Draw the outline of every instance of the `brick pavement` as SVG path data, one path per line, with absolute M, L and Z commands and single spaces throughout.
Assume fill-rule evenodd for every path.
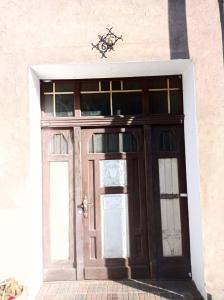
M 169 299 L 174 300 L 203 300 L 197 291 L 191 280 L 181 281 L 163 281 L 141 280 L 131 280 L 117 281 L 107 280 L 105 281 L 87 280 L 85 281 L 74 281 L 52 282 L 48 282 L 44 283 L 35 300 L 165 300 Z

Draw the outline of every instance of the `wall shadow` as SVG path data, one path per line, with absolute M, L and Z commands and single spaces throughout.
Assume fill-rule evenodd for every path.
M 189 59 L 188 35 L 187 30 L 186 9 L 186 5 L 185 0 L 168 0 L 168 10 L 169 32 L 170 54 L 170 59 Z
M 224 1 L 222 0 L 218 0 L 219 7 L 220 21 L 221 27 L 222 37 L 222 41 L 223 57 L 223 64 L 224 62 Z

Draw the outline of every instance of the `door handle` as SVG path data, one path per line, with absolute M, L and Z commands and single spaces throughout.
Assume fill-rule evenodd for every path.
M 80 205 L 77 205 L 77 208 L 82 209 L 83 216 L 86 218 L 88 217 L 88 206 L 93 204 L 91 203 L 89 203 L 88 200 L 87 196 L 85 194 L 83 201 Z

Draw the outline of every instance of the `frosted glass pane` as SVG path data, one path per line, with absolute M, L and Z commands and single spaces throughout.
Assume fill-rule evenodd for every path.
M 50 154 L 68 154 L 68 143 L 63 134 L 56 134 L 51 138 L 50 145 Z
M 101 161 L 100 162 L 100 177 L 101 187 L 118 186 L 126 186 L 127 184 L 127 171 L 126 160 L 103 160 Z
M 129 237 L 128 214 L 128 199 L 127 194 L 109 194 L 105 195 L 101 195 L 101 209 L 102 243 L 102 256 L 105 258 L 124 258 L 129 257 Z
M 68 162 L 50 162 L 50 246 L 51 260 L 67 260 L 69 256 L 69 200 L 69 189 L 68 166 Z
M 159 159 L 159 174 L 160 190 L 160 194 L 177 194 L 179 193 L 178 182 L 178 176 L 177 159 L 175 158 L 170 158 L 172 159 L 167 158 L 165 159 Z
M 182 254 L 181 224 L 180 215 L 179 189 L 178 184 L 178 167 L 176 158 L 159 159 L 159 172 L 160 194 L 161 213 L 162 229 L 163 256 L 181 256 Z

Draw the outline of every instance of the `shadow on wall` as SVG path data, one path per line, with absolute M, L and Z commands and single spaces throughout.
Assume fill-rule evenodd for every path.
M 181 0 L 168 0 L 168 10 L 169 30 L 170 52 L 170 58 L 173 59 L 189 59 L 188 37 L 187 30 L 186 11 L 186 7 L 185 0 L 179 1 Z
M 224 0 L 218 0 L 219 7 L 220 21 L 221 25 L 222 39 L 223 56 L 223 64 L 224 62 Z

